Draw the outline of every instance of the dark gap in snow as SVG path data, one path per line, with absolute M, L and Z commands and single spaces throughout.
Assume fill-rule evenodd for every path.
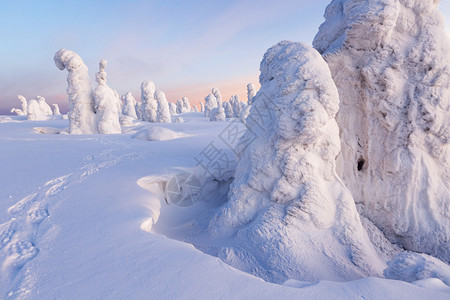
M 357 170 L 360 171 L 362 170 L 365 163 L 365 161 L 363 157 L 362 156 L 358 159 L 357 164 Z

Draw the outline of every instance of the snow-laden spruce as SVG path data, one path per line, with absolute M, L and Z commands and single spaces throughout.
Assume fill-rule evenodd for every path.
M 69 110 L 68 114 L 69 124 L 69 134 L 93 134 L 98 133 L 96 121 L 96 114 L 94 108 L 94 101 L 91 83 L 87 67 L 79 55 L 72 51 L 64 49 L 60 49 L 54 56 L 54 61 L 57 67 L 61 70 L 67 69 L 68 73 L 67 81 L 68 83 L 67 93 L 69 98 Z
M 123 104 L 123 109 L 122 111 L 123 115 L 128 116 L 135 120 L 138 118 L 136 112 L 136 108 L 137 102 L 135 98 L 133 96 L 131 92 L 127 92 L 126 94 L 122 96 Z
M 217 100 L 215 96 L 211 93 L 207 95 L 205 98 L 205 102 L 204 113 L 205 117 L 207 117 L 211 118 L 211 113 L 213 109 L 217 107 Z
M 186 112 L 191 112 L 191 105 L 188 98 L 186 97 L 184 97 L 180 100 L 182 100 L 183 106 L 183 111 Z
M 184 104 L 182 99 L 178 99 L 176 103 L 176 112 L 177 114 L 181 114 L 185 112 Z
M 169 105 L 170 114 L 173 116 L 173 115 L 177 114 L 177 105 L 174 103 L 170 102 Z
M 235 95 L 231 96 L 230 102 L 232 106 L 233 112 L 233 117 L 235 118 L 239 118 L 241 113 L 242 108 L 241 103 L 241 102 L 239 99 L 239 95 Z
M 256 89 L 255 85 L 253 83 L 249 83 L 247 86 L 247 100 L 248 98 L 247 104 L 250 105 L 252 104 L 252 100 L 255 96 L 257 92 Z
M 219 89 L 217 88 L 213 88 L 211 92 L 215 97 L 217 102 L 217 107 L 222 107 L 222 97 Z
M 48 116 L 42 111 L 41 106 L 37 100 L 36 99 L 32 99 L 28 102 L 27 109 L 27 118 L 28 120 L 37 121 L 47 120 L 48 118 Z
M 427 253 L 450 262 L 450 42 L 445 30 L 443 17 L 437 8 L 439 0 L 335 0 L 326 8 L 325 19 L 314 41 L 314 47 L 322 53 L 330 68 L 342 102 L 337 121 L 341 131 L 342 150 L 338 159 L 338 172 L 361 208 L 361 212 L 382 229 L 388 238 L 409 250 Z
M 53 113 L 51 108 L 47 103 L 45 98 L 41 96 L 37 96 L 36 99 L 38 101 L 42 114 L 46 115 L 47 116 L 52 115 Z
M 160 123 L 171 123 L 171 116 L 168 101 L 167 103 L 166 97 L 164 92 L 159 90 L 155 92 L 155 97 L 158 104 L 157 117 L 157 122 Z
M 151 81 L 144 81 L 141 85 L 141 102 L 142 100 L 141 108 L 142 120 L 150 122 L 157 122 L 157 102 L 154 97 L 155 91 L 156 91 L 155 84 Z
M 225 111 L 226 117 L 227 118 L 232 118 L 233 116 L 233 110 L 232 106 L 229 101 L 225 101 L 224 103 L 223 101 L 223 106 Z
M 27 108 L 28 103 L 26 99 L 23 95 L 17 95 L 17 99 L 18 98 L 21 105 L 21 109 L 13 108 L 11 109 L 11 113 L 15 113 L 17 115 L 22 116 L 26 116 L 28 111 Z
M 119 97 L 116 92 L 107 85 L 106 79 L 107 75 L 105 69 L 107 64 L 107 60 L 101 60 L 99 64 L 99 71 L 96 75 L 96 80 L 98 84 L 94 91 L 95 107 L 97 114 L 97 124 L 99 133 L 104 134 L 121 134 L 120 118 L 119 114 L 121 110 L 120 105 L 119 106 L 120 101 Z
M 53 105 L 52 103 L 52 109 L 53 115 L 61 115 L 60 110 L 58 104 L 54 103 Z
M 255 98 L 251 111 L 254 117 L 248 120 L 248 130 L 240 140 L 242 150 L 233 182 L 228 196 L 229 200 L 219 211 L 211 221 L 209 227 L 213 235 L 220 239 L 227 236 L 233 237 L 229 245 L 218 250 L 216 254 L 223 260 L 236 267 L 273 282 L 282 282 L 288 279 L 309 280 L 349 280 L 366 276 L 380 276 L 385 263 L 380 260 L 361 223 L 352 196 L 335 172 L 335 159 L 340 150 L 339 130 L 334 118 L 339 106 L 338 93 L 327 65 L 318 52 L 305 44 L 283 41 L 269 49 L 261 62 L 260 91 Z

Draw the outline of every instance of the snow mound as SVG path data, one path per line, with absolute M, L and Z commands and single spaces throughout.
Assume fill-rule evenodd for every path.
M 429 255 L 410 252 L 403 252 L 396 256 L 392 261 L 388 262 L 388 268 L 383 271 L 386 278 L 400 280 L 410 282 L 433 278 L 439 279 L 448 286 L 450 286 L 450 266 L 439 260 Z
M 150 127 L 152 128 L 143 129 L 139 131 L 135 134 L 134 133 L 133 138 L 141 140 L 154 141 L 161 141 L 172 140 L 174 139 L 187 137 L 190 136 L 183 133 L 177 132 L 176 132 L 166 128 L 162 127 Z
M 408 250 L 427 253 L 450 262 L 450 55 L 450 41 L 445 29 L 443 17 L 437 8 L 439 1 L 427 0 L 372 0 L 368 1 L 352 0 L 333 0 L 326 10 L 325 21 L 321 26 L 313 44 L 323 55 L 329 66 L 340 95 L 341 107 L 336 119 L 341 130 L 342 150 L 338 158 L 337 171 L 361 208 L 361 212 L 386 234 L 390 241 L 397 243 Z

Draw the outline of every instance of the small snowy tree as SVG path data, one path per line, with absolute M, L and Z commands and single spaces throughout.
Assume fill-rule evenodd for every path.
M 212 89 L 212 94 L 216 97 L 217 105 L 217 107 L 222 107 L 222 97 L 220 92 L 219 89 L 215 88 Z
M 131 92 L 127 92 L 126 94 L 122 96 L 123 102 L 124 103 L 123 108 L 123 115 L 129 116 L 130 117 L 136 120 L 137 119 L 136 108 L 137 103 Z
M 53 115 L 61 115 L 60 110 L 58 104 L 52 104 L 53 110 Z
M 171 116 L 168 102 L 167 101 L 165 95 L 163 91 L 156 91 L 155 96 L 158 103 L 157 118 L 157 122 L 160 123 L 171 123 Z
M 181 114 L 184 113 L 184 104 L 182 99 L 178 99 L 180 100 L 177 100 L 176 105 L 176 112 L 177 114 Z
M 141 98 L 142 104 L 141 108 L 142 114 L 142 120 L 144 121 L 153 122 L 157 122 L 157 102 L 154 97 L 155 91 L 155 86 L 153 82 L 151 81 L 144 81 L 141 85 Z
M 215 96 L 211 93 L 206 97 L 205 98 L 205 117 L 211 117 L 211 113 L 213 109 L 217 107 L 217 101 Z
M 68 114 L 69 124 L 69 134 L 89 134 L 98 133 L 96 122 L 96 116 L 94 108 L 94 101 L 91 83 L 88 73 L 88 69 L 81 58 L 81 57 L 72 51 L 64 49 L 60 49 L 54 56 L 54 61 L 57 67 L 61 70 L 67 69 L 68 73 L 67 81 L 68 83 L 67 93 L 69 97 L 69 110 Z
M 183 103 L 183 106 L 184 112 L 191 112 L 191 105 L 187 97 L 183 97 L 182 99 Z
M 175 103 L 171 102 L 170 101 L 169 106 L 170 113 L 173 117 L 173 115 L 177 114 L 177 105 Z
M 199 112 L 197 107 L 195 104 L 193 107 L 193 112 Z
M 232 100 L 233 116 L 235 118 L 239 118 L 241 113 L 242 108 L 240 100 L 238 95 L 234 95 L 232 96 L 233 102 Z
M 225 112 L 226 118 L 232 118 L 233 116 L 233 110 L 232 106 L 229 101 L 225 101 L 224 103 L 223 101 L 223 105 Z
M 226 116 L 224 108 L 221 106 L 214 109 L 214 121 L 224 121 L 226 120 Z
M 200 112 L 204 112 L 205 110 L 204 103 L 202 102 L 200 102 Z
M 16 115 L 18 115 L 22 116 L 27 115 L 28 111 L 27 110 L 27 106 L 28 104 L 26 98 L 22 95 L 17 95 L 17 97 L 19 100 L 21 104 L 21 109 L 12 108 L 11 113 L 16 113 Z
M 27 111 L 27 119 L 29 120 L 38 121 L 43 120 L 47 120 L 47 118 L 46 114 L 44 114 L 39 103 L 36 99 L 32 99 L 28 102 Z
M 141 102 L 140 102 L 136 100 L 135 110 L 136 112 L 137 118 L 138 120 L 142 120 L 142 113 Z
M 252 104 L 252 99 L 255 97 L 256 93 L 256 88 L 254 84 L 253 83 L 249 83 L 247 86 L 247 96 L 248 100 L 247 104 L 250 105 Z
M 42 113 L 47 116 L 53 114 L 51 107 L 46 103 L 46 99 L 44 97 L 38 96 L 37 95 L 36 99 L 38 102 L 40 106 Z
M 107 64 L 107 60 L 101 60 L 99 64 L 99 71 L 96 75 L 96 80 L 98 84 L 94 92 L 95 106 L 97 113 L 98 131 L 102 134 L 121 134 L 120 117 L 120 108 L 118 94 L 107 85 L 106 80 L 107 75 L 105 69 Z

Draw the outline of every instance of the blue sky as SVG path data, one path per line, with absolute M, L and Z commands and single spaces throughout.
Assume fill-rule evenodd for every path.
M 274 44 L 284 39 L 302 41 L 310 43 L 323 19 L 323 13 L 330 0 L 244 1 L 92 1 L 12 1 L 0 0 L 0 114 L 5 114 L 13 107 L 18 107 L 17 94 L 24 94 L 28 99 L 40 95 L 46 97 L 49 103 L 58 103 L 66 110 L 67 102 L 65 94 L 67 71 L 61 72 L 54 65 L 53 56 L 56 51 L 62 48 L 73 50 L 81 56 L 89 68 L 92 80 L 97 71 L 99 59 L 108 59 L 108 84 L 122 94 L 130 90 L 137 98 L 140 94 L 139 84 L 146 79 L 154 81 L 158 89 L 165 91 L 169 102 L 187 95 L 192 102 L 198 102 L 206 96 L 212 87 L 220 88 L 225 99 L 235 93 L 246 99 L 245 85 L 249 82 L 257 83 L 260 61 L 265 51 Z M 439 6 L 450 24 L 450 1 L 444 1 Z

